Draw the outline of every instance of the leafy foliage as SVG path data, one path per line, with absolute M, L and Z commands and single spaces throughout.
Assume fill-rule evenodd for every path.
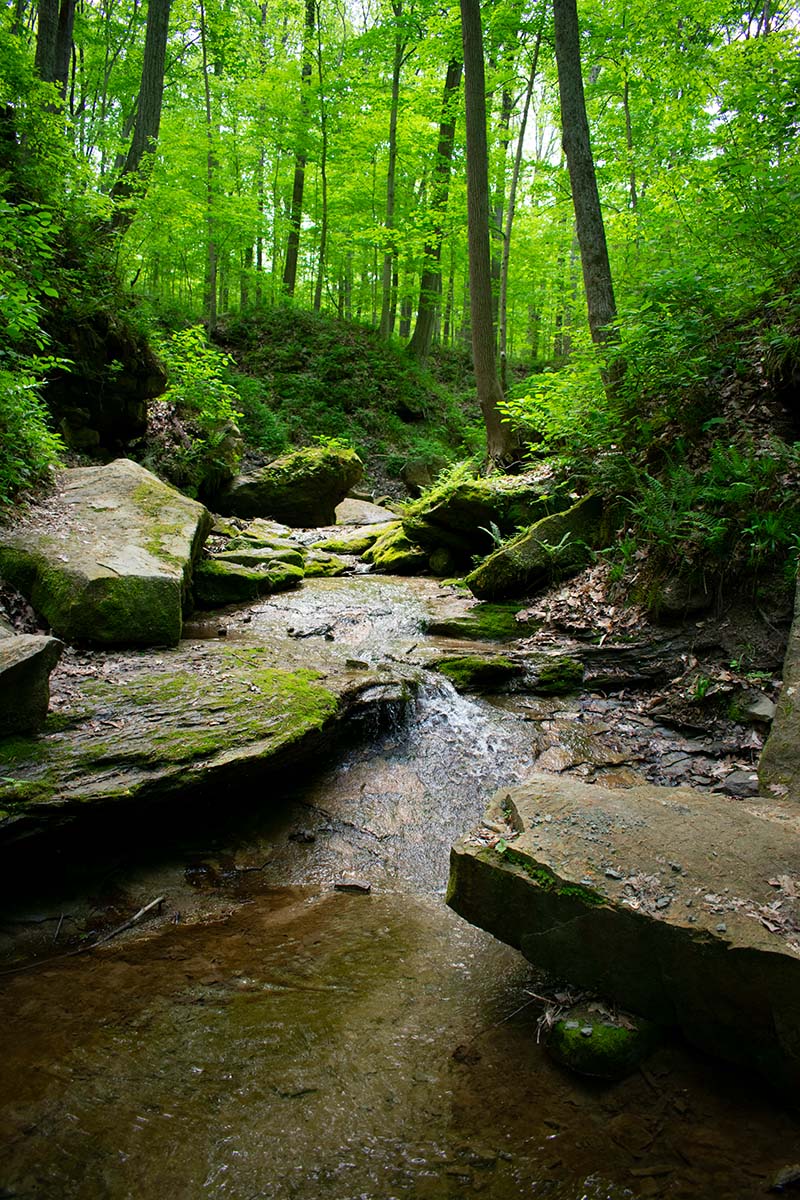
M 231 359 L 209 343 L 203 326 L 192 326 L 175 332 L 156 343 L 168 371 L 168 387 L 157 407 L 147 448 L 145 461 L 177 486 L 194 495 L 212 493 L 235 472 L 242 451 L 236 422 L 240 415 L 238 408 L 239 397 L 230 377 Z

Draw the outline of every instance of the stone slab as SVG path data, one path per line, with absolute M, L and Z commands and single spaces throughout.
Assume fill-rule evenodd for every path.
M 758 769 L 759 783 L 762 792 L 784 797 L 793 801 L 800 801 L 800 581 L 796 594 L 794 619 L 789 636 L 783 669 L 783 684 L 772 723 L 771 731 L 763 750 Z
M 21 634 L 9 637 L 0 636 L 0 736 L 11 733 L 34 732 L 41 728 L 46 718 L 49 704 L 49 677 L 63 650 L 63 643 L 55 638 L 42 635 Z
M 109 464 L 66 470 L 61 477 L 57 495 L 40 508 L 32 510 L 26 522 L 0 529 L 0 573 L 19 589 L 61 639 L 104 645 L 171 645 L 180 639 L 183 604 L 188 594 L 192 564 L 212 524 L 205 507 L 186 497 L 131 460 L 119 459 Z
M 541 773 L 523 786 L 497 792 L 480 828 L 453 847 L 448 902 L 460 915 L 518 949 L 536 966 L 618 1002 L 630 1010 L 680 1028 L 691 1042 L 723 1058 L 756 1067 L 783 1087 L 800 1084 L 800 809 L 775 800 L 737 801 L 686 788 L 670 789 L 646 785 L 614 790 Z

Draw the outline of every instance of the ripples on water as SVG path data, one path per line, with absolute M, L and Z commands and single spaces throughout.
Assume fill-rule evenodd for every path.
M 458 694 L 444 678 L 428 676 L 411 711 L 370 745 L 353 749 L 248 831 L 248 842 L 217 850 L 219 862 L 243 854 L 266 868 L 244 875 L 209 872 L 209 905 L 203 921 L 164 924 L 148 936 L 7 980 L 0 1001 L 3 1109 L 7 1133 L 0 1159 L 0 1195 L 46 1200 L 162 1200 L 162 1196 L 243 1200 L 439 1200 L 476 1193 L 497 1200 L 534 1197 L 569 1200 L 633 1197 L 734 1200 L 763 1195 L 767 1174 L 799 1156 L 796 1123 L 733 1073 L 667 1047 L 642 1072 L 617 1085 L 599 1085 L 562 1074 L 538 1044 L 530 968 L 518 954 L 455 917 L 442 903 L 449 844 L 477 820 L 489 795 L 501 784 L 521 782 L 534 764 L 532 725 L 513 713 Z M 252 625 L 281 622 L 302 633 L 328 614 L 340 652 L 375 659 L 417 644 L 427 591 L 367 577 L 354 605 L 351 581 L 328 581 L 256 609 Z M 147 880 L 152 895 L 165 890 L 169 909 L 182 906 L 179 862 Z M 340 877 L 360 877 L 373 885 L 369 897 L 330 891 Z

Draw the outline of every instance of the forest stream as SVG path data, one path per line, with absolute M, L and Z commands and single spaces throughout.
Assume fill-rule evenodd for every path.
M 525 780 L 543 746 L 582 741 L 584 767 L 603 774 L 635 765 L 655 779 L 665 763 L 686 760 L 685 738 L 648 722 L 647 743 L 658 743 L 661 767 L 642 761 L 642 719 L 632 717 L 624 699 L 588 694 L 549 700 L 525 695 L 464 697 L 439 675 L 426 671 L 415 698 L 389 721 L 293 786 L 287 781 L 247 818 L 136 865 L 111 864 L 78 892 L 24 902 L 1 931 L 8 963 L 21 945 L 48 959 L 31 970 L 6 970 L 0 1000 L 4 1140 L 0 1158 L 0 1196 L 25 1200 L 192 1200 L 203 1197 L 237 1200 L 437 1200 L 476 1192 L 490 1198 L 713 1197 L 718 1200 L 763 1196 L 780 1172 L 800 1160 L 797 1120 L 762 1084 L 675 1041 L 666 1043 L 633 1075 L 613 1085 L 571 1076 L 550 1059 L 540 1037 L 544 995 L 565 998 L 556 985 L 537 977 L 522 956 L 461 920 L 444 905 L 450 843 L 476 823 L 495 788 Z M 318 646 L 371 666 L 387 660 L 422 669 L 439 643 L 419 632 L 442 590 L 435 581 L 362 576 L 318 581 L 227 615 L 228 641 L 248 643 L 281 631 L 306 645 L 311 666 Z M 88 952 L 64 954 L 79 935 L 108 929 L 159 896 L 158 916 Z

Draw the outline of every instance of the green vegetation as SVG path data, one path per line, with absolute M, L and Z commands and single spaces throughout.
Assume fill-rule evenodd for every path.
M 211 502 L 225 487 L 248 449 L 266 459 L 325 438 L 343 441 L 362 455 L 374 486 L 407 477 L 415 493 L 458 457 L 463 481 L 483 471 L 486 442 L 469 366 L 470 325 L 463 87 L 446 69 L 460 38 L 456 10 L 416 5 L 412 24 L 391 6 L 339 12 L 327 1 L 274 12 L 210 0 L 199 15 L 162 7 L 167 68 L 156 71 L 144 48 L 149 6 L 123 0 L 113 13 L 91 6 L 80 14 L 66 46 L 50 46 L 45 6 L 10 6 L 0 20 L 0 506 L 43 484 L 64 453 L 135 454 L 184 489 Z M 800 161 L 796 98 L 800 85 L 800 35 L 792 6 L 776 2 L 755 11 L 719 0 L 654 9 L 642 0 L 580 0 L 580 56 L 604 227 L 591 249 L 608 248 L 612 325 L 599 337 L 572 230 L 582 236 L 560 142 L 558 88 L 569 82 L 553 54 L 553 13 L 538 9 L 484 10 L 490 210 L 508 218 L 490 239 L 507 415 L 519 435 L 522 462 L 548 461 L 567 493 L 625 496 L 627 527 L 612 556 L 616 581 L 687 571 L 763 579 L 779 567 L 791 578 L 797 568 L 798 423 L 792 407 L 800 365 L 800 236 L 796 216 Z M 483 552 L 533 519 L 509 504 L 505 524 L 490 510 L 476 522 L 482 543 L 447 547 L 453 560 Z M 416 327 L 432 310 L 431 348 L 422 350 Z

